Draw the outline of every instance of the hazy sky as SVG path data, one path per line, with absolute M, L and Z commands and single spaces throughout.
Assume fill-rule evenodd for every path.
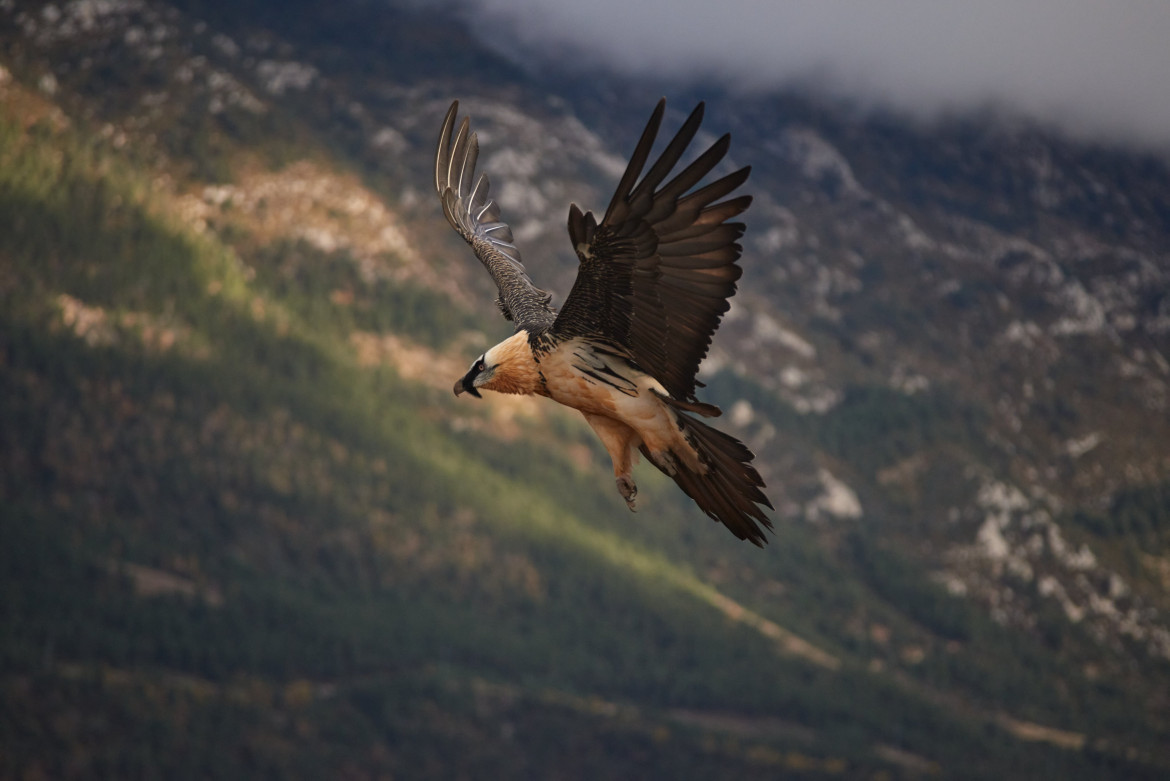
M 511 40 L 525 58 L 542 49 L 558 57 L 575 56 L 646 74 L 701 74 L 723 76 L 729 83 L 757 87 L 794 83 L 931 117 L 943 111 L 993 104 L 1055 123 L 1078 134 L 1100 135 L 1170 149 L 1170 0 L 677 0 L 465 0 L 471 14 L 505 50 Z

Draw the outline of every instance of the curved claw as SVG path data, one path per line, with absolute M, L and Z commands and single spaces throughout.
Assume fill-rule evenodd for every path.
M 637 487 L 632 478 L 628 475 L 621 475 L 616 478 L 616 483 L 618 491 L 624 499 L 631 511 L 636 511 L 635 498 L 638 491 Z

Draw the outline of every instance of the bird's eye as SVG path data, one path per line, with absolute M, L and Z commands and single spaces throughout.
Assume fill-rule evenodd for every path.
M 479 361 L 476 366 L 476 371 L 481 372 L 486 369 L 486 365 L 483 361 Z

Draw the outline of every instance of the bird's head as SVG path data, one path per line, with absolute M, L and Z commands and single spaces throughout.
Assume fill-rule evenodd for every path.
M 456 396 L 466 392 L 478 398 L 480 388 L 508 394 L 524 394 L 540 393 L 541 377 L 528 342 L 528 334 L 524 331 L 518 331 L 514 335 L 491 348 L 473 362 L 468 371 L 454 386 Z
M 482 398 L 478 388 L 483 386 L 491 380 L 495 373 L 497 366 L 488 363 L 486 352 L 475 360 L 471 365 L 467 373 L 454 384 L 454 392 L 457 397 L 465 392 L 477 398 Z

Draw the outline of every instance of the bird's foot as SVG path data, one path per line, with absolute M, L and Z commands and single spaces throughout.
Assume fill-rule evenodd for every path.
M 616 484 L 619 492 L 625 500 L 628 506 L 631 511 L 636 511 L 635 498 L 637 494 L 637 487 L 632 478 L 628 475 L 621 475 L 616 478 Z

